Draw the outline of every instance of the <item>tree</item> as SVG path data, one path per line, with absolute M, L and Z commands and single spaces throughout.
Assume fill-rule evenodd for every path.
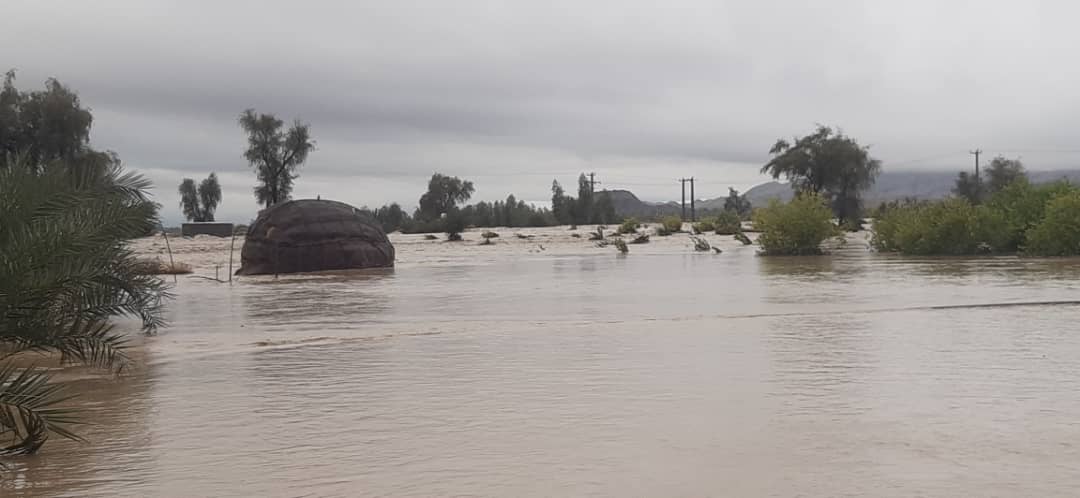
M 981 200 L 983 187 L 980 180 L 973 175 L 969 175 L 966 171 L 959 172 L 953 188 L 952 193 L 958 197 L 968 200 L 972 204 L 979 204 Z
M 869 147 L 860 146 L 854 139 L 820 124 L 814 133 L 803 137 L 796 137 L 793 143 L 780 138 L 769 151 L 774 157 L 762 167 L 761 172 L 769 174 L 775 179 L 784 176 L 798 193 L 812 193 L 821 195 L 830 204 L 835 216 L 843 223 L 858 216 L 861 205 L 861 192 L 872 186 L 881 170 L 880 161 L 869 156 Z
M 162 325 L 161 301 L 168 297 L 162 279 L 144 274 L 125 240 L 143 235 L 156 224 L 155 205 L 148 199 L 149 180 L 122 170 L 117 162 L 76 164 L 52 161 L 46 169 L 22 155 L 0 169 L 0 248 L 0 350 L 7 354 L 1 360 L 22 352 L 55 353 L 65 362 L 119 370 L 127 361 L 124 335 L 114 331 L 111 319 L 119 315 L 138 317 L 147 333 Z M 36 453 L 52 434 L 79 440 L 72 428 L 80 422 L 77 413 L 62 406 L 68 396 L 65 384 L 53 382 L 47 368 L 18 368 L 10 362 L 0 366 L 0 455 Z
M 578 197 L 576 205 L 576 217 L 574 221 L 575 224 L 587 224 L 591 222 L 593 218 L 594 199 L 593 196 L 593 186 L 586 175 L 583 173 L 579 175 L 578 184 Z
M 438 219 L 459 204 L 467 201 L 475 191 L 473 183 L 469 181 L 464 181 L 458 178 L 435 173 L 429 181 L 427 192 L 420 197 L 419 204 L 419 211 L 426 220 Z
M 1012 183 L 1019 180 L 1027 181 L 1027 174 L 1025 168 L 1019 158 L 1015 159 L 1007 159 L 1002 156 L 994 157 L 986 171 L 988 179 L 987 185 L 989 194 L 993 194 L 999 192 Z
M 282 131 L 283 121 L 270 114 L 258 114 L 252 109 L 247 109 L 239 116 L 238 123 L 248 136 L 248 147 L 243 156 L 255 170 L 259 184 L 254 189 L 256 200 L 266 208 L 290 199 L 294 180 L 298 177 L 297 170 L 306 160 L 309 153 L 314 150 L 315 144 L 310 135 L 309 126 L 296 119 L 288 130 Z
M 748 216 L 752 210 L 752 206 L 749 200 L 744 195 L 740 196 L 739 191 L 729 187 L 729 194 L 724 203 L 724 211 L 735 213 L 740 217 Z
M 213 172 L 196 187 L 194 180 L 185 177 L 179 187 L 180 202 L 184 215 L 189 221 L 200 222 L 211 222 L 215 221 L 214 212 L 221 199 L 221 190 L 215 173 Z
M 409 221 L 409 216 L 401 207 L 397 202 L 384 206 L 375 210 L 374 217 L 380 224 L 385 233 L 390 233 L 399 229 Z
M 572 216 L 572 208 L 573 198 L 568 198 L 565 194 L 564 190 L 557 180 L 553 180 L 552 187 L 552 211 L 557 221 L 561 224 L 570 224 L 574 223 Z
M 82 107 L 78 95 L 54 78 L 47 79 L 43 91 L 21 92 L 14 85 L 15 73 L 12 69 L 5 74 L 3 87 L 0 91 L 0 166 L 6 164 L 11 156 L 23 156 L 26 163 L 38 167 L 47 167 L 52 161 L 71 161 L 79 158 L 90 150 L 88 144 L 92 118 L 90 111 Z

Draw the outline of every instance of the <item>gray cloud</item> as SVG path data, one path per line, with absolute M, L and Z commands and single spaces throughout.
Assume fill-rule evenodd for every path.
M 728 185 L 744 188 L 764 180 L 757 172 L 775 138 L 806 132 L 817 122 L 838 125 L 865 143 L 890 167 L 958 169 L 971 163 L 964 151 L 972 147 L 1023 156 L 1033 169 L 1075 166 L 1074 132 L 1080 124 L 1080 68 L 1069 63 L 1080 38 L 1070 24 L 1080 10 L 1070 2 L 801 2 L 352 2 L 259 2 L 141 1 L 63 4 L 17 0 L 4 7 L 8 26 L 0 32 L 4 63 L 18 69 L 20 86 L 28 88 L 53 75 L 75 88 L 95 113 L 94 144 L 118 151 L 128 164 L 154 178 L 169 221 L 179 220 L 174 189 L 182 177 L 219 172 L 226 193 L 220 214 L 242 222 L 255 214 L 251 175 L 241 156 L 245 141 L 234 120 L 245 107 L 309 122 L 319 146 L 303 169 L 295 195 L 333 197 L 357 204 L 376 205 L 395 200 L 412 206 L 434 170 L 475 179 L 479 198 L 546 199 L 552 177 L 572 186 L 579 171 L 597 171 L 607 187 L 628 187 L 648 199 L 671 199 L 679 193 L 674 178 L 691 174 L 702 179 L 699 195 L 723 195 Z

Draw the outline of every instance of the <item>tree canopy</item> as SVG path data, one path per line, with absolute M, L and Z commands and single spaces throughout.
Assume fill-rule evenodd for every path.
M 180 202 L 184 215 L 189 221 L 200 222 L 211 222 L 215 220 L 214 213 L 221 199 L 221 189 L 215 173 L 212 173 L 197 186 L 193 180 L 185 177 L 179 187 Z
M 306 160 L 310 152 L 314 150 L 315 144 L 310 135 L 309 126 L 296 119 L 288 130 L 283 130 L 284 122 L 271 114 L 258 114 L 252 109 L 246 109 L 237 121 L 248 137 L 248 147 L 243 156 L 255 170 L 259 184 L 254 189 L 257 201 L 267 207 L 289 199 L 293 188 L 293 182 L 298 176 L 297 170 Z
M 457 177 L 452 177 L 436 173 L 429 180 L 427 192 L 423 194 L 419 200 L 419 212 L 423 218 L 430 220 L 439 218 L 453 209 L 460 203 L 466 202 L 476 190 L 471 181 L 464 181 Z
M 29 164 L 41 165 L 50 161 L 75 159 L 87 150 L 92 119 L 90 111 L 82 107 L 77 94 L 53 78 L 46 79 L 44 91 L 20 92 L 15 86 L 15 71 L 6 72 L 0 96 L 0 157 L 0 164 L 13 155 L 24 155 Z
M 881 170 L 880 161 L 869 156 L 869 147 L 860 145 L 856 140 L 826 126 L 819 125 L 815 131 L 807 136 L 794 138 L 792 142 L 780 138 L 770 150 L 773 158 L 761 168 L 761 172 L 769 174 L 775 179 L 785 177 L 797 192 L 821 194 L 829 203 L 834 214 L 842 223 L 858 216 L 861 205 L 861 192 L 872 186 Z

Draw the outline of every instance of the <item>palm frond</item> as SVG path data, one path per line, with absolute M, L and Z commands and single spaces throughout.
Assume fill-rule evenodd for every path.
M 73 410 L 59 406 L 72 397 L 66 394 L 64 385 L 50 382 L 51 374 L 46 370 L 34 367 L 20 370 L 12 365 L 0 366 L 0 446 L 0 455 L 18 455 L 35 453 L 47 440 L 51 434 L 79 441 L 84 440 L 72 431 L 70 427 L 81 424 Z

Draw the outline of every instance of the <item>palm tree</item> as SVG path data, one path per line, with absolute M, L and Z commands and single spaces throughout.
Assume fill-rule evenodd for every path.
M 38 165 L 16 159 L 0 170 L 0 286 L 0 382 L 0 455 L 36 453 L 52 433 L 70 439 L 80 439 L 71 429 L 80 422 L 75 412 L 62 405 L 70 398 L 63 384 L 52 382 L 49 371 L 36 367 L 18 368 L 12 362 L 12 356 L 29 353 L 56 354 L 61 361 L 118 370 L 126 364 L 124 335 L 114 331 L 110 318 L 123 315 L 140 318 L 143 331 L 152 332 L 163 324 L 161 313 L 162 300 L 169 297 L 162 279 L 141 273 L 133 253 L 124 242 L 147 232 L 155 224 L 156 206 L 146 197 L 150 182 L 139 175 L 123 172 L 117 161 L 96 165 L 68 163 Z

